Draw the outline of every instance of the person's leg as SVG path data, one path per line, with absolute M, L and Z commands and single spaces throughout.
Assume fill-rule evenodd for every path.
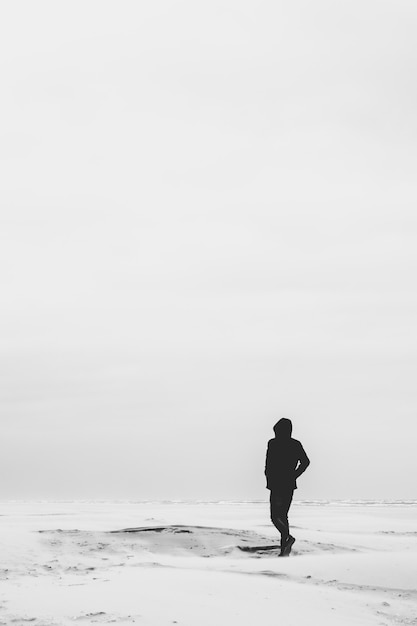
M 272 522 L 279 532 L 281 536 L 281 547 L 283 548 L 285 545 L 289 536 L 288 513 L 292 498 L 292 492 L 290 498 L 288 494 L 273 492 L 271 490 L 270 499 L 270 508 L 271 520 Z
M 281 543 L 281 552 L 280 556 L 288 556 L 295 541 L 294 537 L 290 535 L 289 530 L 288 517 L 288 513 L 292 502 L 293 496 L 293 490 L 289 491 L 291 492 L 287 492 L 283 498 L 283 519 L 286 525 L 287 531 L 287 535 L 285 543 Z
M 283 505 L 282 503 L 283 512 L 282 510 L 283 517 L 287 531 L 287 535 L 289 535 L 289 528 L 288 515 L 290 507 L 292 502 L 293 496 L 293 490 L 291 490 L 284 494 L 283 499 Z

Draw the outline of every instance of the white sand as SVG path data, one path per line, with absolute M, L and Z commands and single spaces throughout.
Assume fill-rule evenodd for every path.
M 172 504 L 76 503 L 3 503 L 0 507 L 1 592 L 0 599 L 0 624 L 47 626 L 74 624 L 121 624 L 211 626 L 233 625 L 246 626 L 307 625 L 417 624 L 417 505 L 344 506 L 336 505 L 318 506 L 295 504 L 291 511 L 292 530 L 297 539 L 290 558 L 277 558 L 277 552 L 242 552 L 237 545 L 269 545 L 278 541 L 277 533 L 270 523 L 267 504 Z M 109 532 L 137 527 L 156 528 L 135 532 Z

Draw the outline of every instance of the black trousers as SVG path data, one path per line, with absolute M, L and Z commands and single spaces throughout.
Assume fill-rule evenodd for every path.
M 271 491 L 270 496 L 270 510 L 271 520 L 274 525 L 281 534 L 281 545 L 283 546 L 287 540 L 289 535 L 288 512 L 293 498 L 293 489 L 282 491 Z

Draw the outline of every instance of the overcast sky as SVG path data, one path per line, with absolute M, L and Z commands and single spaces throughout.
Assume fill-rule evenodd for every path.
M 417 414 L 416 176 L 417 102 L 417 4 L 411 0 L 297 1 L 74 1 L 2 2 L 0 25 L 0 238 L 1 498 L 266 498 L 263 470 L 266 445 L 276 419 L 288 416 L 313 463 L 299 483 L 298 498 L 415 498 Z

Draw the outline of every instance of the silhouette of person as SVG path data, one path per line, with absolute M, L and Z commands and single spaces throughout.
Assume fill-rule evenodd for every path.
M 298 440 L 292 438 L 292 423 L 289 419 L 283 418 L 274 425 L 275 438 L 269 440 L 266 455 L 265 472 L 267 487 L 270 491 L 270 513 L 272 522 L 281 535 L 281 549 L 280 556 L 289 556 L 295 538 L 289 534 L 288 512 L 293 498 L 293 492 L 297 488 L 296 479 L 306 470 L 310 463 L 302 445 Z

